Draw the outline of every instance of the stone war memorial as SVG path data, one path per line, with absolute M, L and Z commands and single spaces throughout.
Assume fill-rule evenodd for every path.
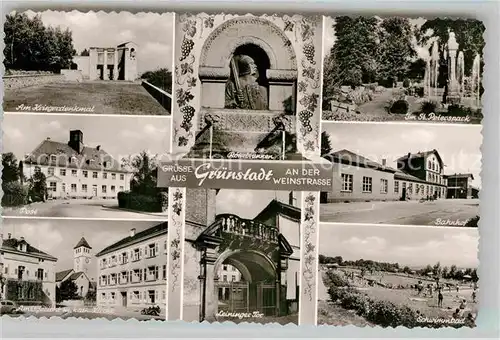
M 175 140 L 176 147 L 184 150 L 189 158 L 219 158 L 277 160 L 304 159 L 304 154 L 312 151 L 317 146 L 319 133 L 315 127 L 320 118 L 320 104 L 322 17 L 286 16 L 244 16 L 199 14 L 195 16 L 179 15 L 176 22 L 175 89 L 176 93 Z

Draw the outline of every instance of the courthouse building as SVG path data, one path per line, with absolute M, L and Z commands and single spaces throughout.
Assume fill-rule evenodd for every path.
M 133 81 L 139 78 L 137 66 L 137 45 L 133 42 L 126 42 L 114 47 L 89 47 L 89 56 L 74 56 L 72 68 L 80 71 L 84 79 L 93 80 L 118 80 Z
M 20 304 L 55 306 L 56 300 L 56 283 L 55 279 L 57 258 L 34 247 L 23 237 L 15 238 L 9 233 L 5 240 L 4 238 L 1 246 L 0 267 L 1 272 L 0 277 L 0 298 L 14 301 Z M 33 243 L 37 240 L 31 240 Z
M 48 138 L 40 143 L 30 154 L 26 155 L 23 164 L 23 173 L 27 179 L 31 179 L 38 170 L 45 174 L 49 198 L 96 198 L 115 199 L 119 191 L 126 191 L 130 189 L 131 172 L 122 166 L 120 162 L 107 153 L 101 146 L 91 147 L 84 145 L 83 132 L 79 130 L 71 130 L 69 134 L 69 141 L 65 143 L 52 140 Z
M 130 229 L 130 235 L 107 247 L 96 254 L 98 268 L 97 305 L 103 307 L 121 307 L 130 309 L 159 306 L 163 312 L 166 303 L 167 255 L 167 223 L 162 223 L 137 233 L 135 229 Z
M 401 200 L 442 199 L 448 196 L 447 178 L 444 174 L 444 164 L 437 150 L 433 150 L 425 152 L 410 153 L 397 159 L 397 169 L 388 166 L 385 158 L 379 163 L 347 150 L 341 150 L 324 157 L 333 164 L 333 180 L 332 191 L 321 193 L 321 203 L 338 202 L 369 201 L 375 200 L 386 201 Z

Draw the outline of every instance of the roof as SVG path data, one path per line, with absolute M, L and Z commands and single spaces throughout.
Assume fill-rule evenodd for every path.
M 137 242 L 156 236 L 167 233 L 168 227 L 168 222 L 164 222 L 135 234 L 133 237 L 129 236 L 120 240 L 109 246 L 105 248 L 96 254 L 96 257 L 98 257 L 109 253 L 126 247 Z
M 293 219 L 300 220 L 301 216 L 301 209 L 292 205 L 287 204 L 277 201 L 279 200 L 274 199 L 253 219 L 260 221 L 266 220 L 269 216 L 281 214 L 289 217 Z
M 421 152 L 413 153 L 415 154 L 410 153 L 402 157 L 398 158 L 398 162 L 409 158 L 416 159 L 420 158 L 424 158 L 432 154 L 435 154 L 442 166 L 444 163 L 441 157 L 436 149 L 433 149 L 433 150 Z
M 75 280 L 79 278 L 82 274 L 83 275 L 85 274 L 82 272 L 76 272 L 72 274 L 69 279 L 71 280 Z
M 57 261 L 57 258 L 54 257 L 30 245 L 27 241 L 23 240 L 19 240 L 15 238 L 11 238 L 7 239 L 4 239 L 1 246 L 2 251 L 6 251 L 10 252 L 21 253 L 28 255 L 42 258 L 53 261 Z M 27 246 L 27 252 L 22 252 L 17 249 L 18 245 L 24 242 Z
M 67 269 L 69 270 L 59 271 L 61 272 L 56 272 L 56 282 L 60 282 L 61 281 L 65 278 L 72 272 L 73 272 L 73 269 Z
M 474 179 L 474 177 L 472 173 L 457 173 L 459 174 L 443 175 L 447 178 L 452 178 L 454 177 L 461 178 L 461 177 Z
M 24 162 L 29 164 L 61 166 L 71 168 L 87 170 L 109 171 L 129 173 L 129 171 L 122 167 L 120 162 L 115 159 L 101 148 L 84 146 L 80 155 L 66 143 L 54 141 L 48 139 L 41 142 L 33 151 L 30 155 L 25 158 Z M 51 155 L 55 155 L 57 157 L 55 161 L 51 160 Z M 76 161 L 71 162 L 71 157 L 75 157 Z
M 88 244 L 88 243 L 84 237 L 83 236 L 74 248 L 75 249 L 83 246 L 84 247 L 91 249 L 93 248 Z
M 397 171 L 389 166 L 385 166 L 379 163 L 373 161 L 346 149 L 344 149 L 324 156 L 324 158 L 331 162 L 335 162 L 345 164 L 353 165 L 361 167 L 374 169 L 376 170 L 394 173 Z
M 127 41 L 122 43 L 116 46 L 119 47 L 125 47 L 127 45 L 131 43 L 135 45 L 137 45 L 135 42 L 131 41 Z

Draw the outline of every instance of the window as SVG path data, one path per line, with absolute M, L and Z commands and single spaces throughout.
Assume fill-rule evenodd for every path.
M 225 271 L 229 270 L 228 269 L 227 265 L 223 265 L 223 270 Z
M 140 249 L 134 249 L 133 260 L 136 261 L 140 260 Z
M 224 275 L 223 277 L 223 281 L 226 282 L 227 282 L 227 275 Z
M 54 176 L 55 169 L 53 167 L 49 167 L 48 170 L 48 176 Z
M 381 193 L 386 194 L 388 193 L 388 180 L 386 179 L 381 179 Z
M 124 180 L 125 176 L 124 178 L 124 174 L 120 174 L 120 180 Z
M 129 253 L 125 252 L 123 253 L 122 254 L 122 264 L 124 264 L 128 263 L 128 254 Z
M 157 245 L 155 244 L 150 244 L 148 247 L 148 256 L 151 257 L 155 257 L 157 252 Z
M 394 193 L 399 193 L 399 181 L 395 181 L 394 184 Z
M 57 188 L 57 183 L 52 181 L 50 183 L 49 181 L 49 186 L 48 190 L 52 192 L 56 192 Z
M 93 178 L 96 178 L 94 179 L 98 178 L 98 173 L 97 172 L 93 172 L 92 176 L 93 174 Z
M 341 174 L 342 182 L 342 187 L 341 191 L 344 192 L 352 192 L 353 188 L 353 175 L 351 174 Z
M 71 173 L 73 177 L 77 177 L 77 170 L 72 170 Z
M 123 191 L 124 189 L 124 187 L 122 186 L 118 187 L 121 188 L 118 190 Z
M 365 193 L 371 193 L 372 191 L 372 179 L 373 178 L 364 176 L 363 178 L 362 191 Z
M 44 270 L 40 268 L 40 269 L 37 270 L 36 275 L 37 280 L 43 280 L 44 276 Z
M 108 173 L 104 172 L 103 175 L 103 179 L 107 179 L 108 175 Z
M 84 178 L 88 178 L 88 171 L 84 170 L 82 172 Z
M 114 173 L 113 172 L 111 176 L 112 180 L 115 180 L 116 178 L 116 174 Z
M 166 280 L 167 276 L 167 266 L 165 265 L 163 265 L 162 272 L 162 279 L 165 280 Z
M 74 183 L 72 183 L 71 186 L 71 192 L 76 192 L 77 190 L 77 185 Z
M 106 185 L 102 185 L 102 192 L 103 194 L 107 193 L 107 186 Z
M 236 280 L 236 275 L 232 275 L 232 281 L 235 282 Z
M 59 171 L 60 176 L 66 176 L 66 169 L 60 169 L 60 173 Z
M 427 166 L 428 164 L 428 169 L 431 169 L 432 171 L 432 164 L 431 160 L 429 160 Z
M 82 192 L 86 193 L 88 189 L 87 186 L 87 184 L 82 184 Z
M 429 191 L 430 191 L 428 184 L 426 187 L 426 195 L 429 195 Z
M 114 193 L 116 192 L 116 188 L 113 184 L 111 187 L 111 192 Z
M 55 155 L 51 155 L 50 158 L 51 162 L 55 163 L 56 161 L 57 163 L 57 156 Z
M 410 193 L 410 195 L 413 191 L 413 183 L 409 183 L 408 186 L 408 193 Z

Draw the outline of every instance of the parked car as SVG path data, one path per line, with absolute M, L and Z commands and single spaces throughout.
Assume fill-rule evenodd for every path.
M 18 306 L 17 305 L 15 302 L 8 300 L 2 300 L 0 303 L 1 307 L 0 308 L 0 315 L 7 314 L 15 314 L 17 311 Z

